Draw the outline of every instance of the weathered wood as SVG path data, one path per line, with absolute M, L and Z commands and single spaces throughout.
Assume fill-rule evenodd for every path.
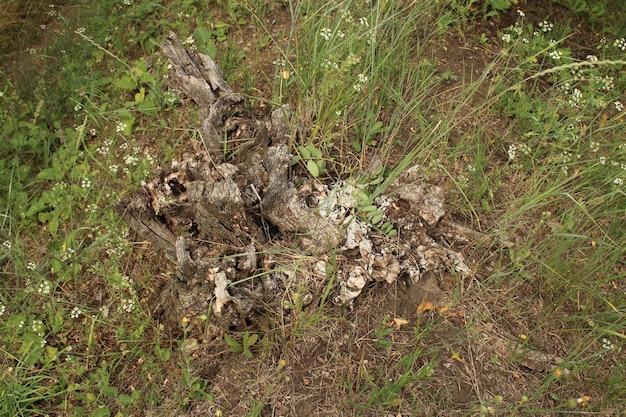
M 170 80 L 174 89 L 192 98 L 202 110 L 201 131 L 203 145 L 165 168 L 144 187 L 115 206 L 136 233 L 164 253 L 173 265 L 171 282 L 153 308 L 156 315 L 177 324 L 181 318 L 205 314 L 210 310 L 222 327 L 238 326 L 255 311 L 273 305 L 279 308 L 282 290 L 310 279 L 320 288 L 325 286 L 327 253 L 333 251 L 335 262 L 332 268 L 338 282 L 333 288 L 332 300 L 344 304 L 350 303 L 372 281 L 394 283 L 402 274 L 415 282 L 429 272 L 453 269 L 462 274 L 469 274 L 461 254 L 439 244 L 431 235 L 431 231 L 439 227 L 445 215 L 443 189 L 426 185 L 420 176 L 419 167 L 410 168 L 391 184 L 392 197 L 385 197 L 385 218 L 395 222 L 403 239 L 390 238 L 378 232 L 359 216 L 358 184 L 343 181 L 325 185 L 313 178 L 293 178 L 290 147 L 298 138 L 297 118 L 286 105 L 275 110 L 267 120 L 256 120 L 244 106 L 242 96 L 232 91 L 212 58 L 186 50 L 172 32 L 161 45 L 171 64 Z M 390 209 L 394 200 L 410 208 L 406 213 L 397 213 Z M 282 257 L 270 254 L 280 249 L 293 255 Z M 305 266 L 301 259 L 309 257 L 314 261 Z

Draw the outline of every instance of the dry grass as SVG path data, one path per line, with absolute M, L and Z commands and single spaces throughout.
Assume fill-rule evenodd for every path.
M 52 2 L 48 0 L 4 0 L 0 5 L 0 53 L 5 54 L 17 51 L 23 48 L 39 38 L 41 31 L 41 25 L 45 24 L 51 20 L 50 12 L 52 8 L 49 6 L 53 3 L 57 6 L 61 3 L 68 3 L 65 1 L 58 1 Z

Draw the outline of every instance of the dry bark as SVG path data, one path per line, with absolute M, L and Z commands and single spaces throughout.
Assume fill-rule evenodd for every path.
M 291 171 L 290 143 L 296 141 L 295 117 L 286 106 L 275 110 L 267 120 L 258 120 L 245 108 L 242 96 L 234 92 L 211 57 L 187 51 L 172 32 L 161 45 L 172 66 L 170 77 L 174 89 L 192 99 L 202 110 L 201 130 L 203 145 L 165 168 L 143 188 L 118 203 L 117 208 L 131 228 L 170 260 L 174 267 L 172 283 L 153 307 L 154 312 L 177 324 L 182 317 L 198 316 L 210 312 L 223 327 L 239 326 L 256 311 L 279 303 L 283 292 L 300 284 L 319 289 L 324 288 L 329 278 L 327 270 L 332 269 L 336 279 L 331 299 L 339 303 L 351 303 L 372 280 L 393 283 L 401 274 L 414 281 L 428 273 L 453 269 L 462 274 L 470 274 L 462 255 L 438 243 L 431 232 L 439 226 L 445 214 L 443 189 L 426 185 L 419 175 L 419 166 L 409 169 L 391 184 L 390 191 L 396 195 L 379 200 L 388 218 L 395 218 L 401 239 L 385 236 L 359 217 L 358 185 L 345 181 L 327 185 L 310 178 L 301 178 L 298 187 Z M 395 201 L 402 201 L 410 208 L 401 215 L 389 212 Z M 273 254 L 280 248 L 282 255 Z

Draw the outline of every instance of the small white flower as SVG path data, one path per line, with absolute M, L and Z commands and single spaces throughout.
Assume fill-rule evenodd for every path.
M 349 9 L 347 9 L 343 11 L 342 10 L 341 17 L 345 22 L 349 23 L 353 22 L 353 17 Z
M 189 36 L 181 43 L 189 45 L 193 45 L 195 42 L 195 40 L 193 36 Z
M 592 141 L 591 140 L 590 147 L 591 152 L 596 153 L 599 151 L 599 143 Z
M 139 159 L 137 156 L 133 155 L 128 155 L 124 157 L 125 164 L 128 165 L 133 166 L 137 166 Z
M 525 155 L 529 157 L 531 153 L 531 149 L 529 145 L 525 143 L 521 143 L 519 146 L 519 150 Z
M 501 38 L 503 42 L 508 43 L 512 42 L 511 41 L 511 35 L 509 34 L 503 34 Z
M 104 305 L 99 308 L 99 311 L 103 318 L 108 318 L 109 314 L 109 307 L 105 305 Z
M 120 133 L 125 131 L 126 127 L 127 129 L 127 124 L 122 122 L 117 122 L 116 127 L 116 132 Z
M 509 160 L 514 160 L 516 156 L 516 152 L 517 148 L 516 145 L 512 144 L 508 147 L 507 153 Z
M 80 34 L 82 34 L 87 30 L 83 27 L 81 27 L 77 29 L 77 32 Z
M 613 45 L 618 48 L 622 50 L 622 51 L 626 51 L 626 38 L 622 38 L 614 41 Z
M 613 180 L 614 184 L 615 184 L 619 186 L 623 185 L 623 179 L 621 178 L 616 178 Z
M 0 302 L 0 317 L 4 314 L 6 310 L 6 306 Z
M 31 330 L 40 337 L 44 337 L 44 329 L 43 322 L 40 320 L 36 320 L 36 319 L 32 321 L 31 326 Z
M 81 110 L 82 109 L 82 105 L 81 104 L 77 104 L 74 106 L 74 110 L 77 112 Z
M 60 257 L 62 261 L 66 262 L 70 260 L 74 254 L 76 252 L 70 247 L 69 247 L 64 243 L 61 248 Z
M 130 313 L 134 311 L 135 307 L 135 301 L 131 298 L 122 298 L 120 308 L 124 311 L 128 313 Z
M 521 10 L 518 9 L 517 12 L 520 17 L 525 17 L 525 13 Z
M 606 157 L 604 156 L 600 156 L 599 159 L 599 161 L 601 165 L 605 165 L 606 163 Z
M 338 31 L 337 34 L 339 38 L 343 38 L 345 37 L 345 33 L 341 31 Z
M 9 241 L 7 240 L 3 242 L 3 246 L 6 250 L 10 250 L 12 247 L 12 243 Z
M 619 112 L 623 111 L 623 107 L 624 108 L 621 102 L 619 101 L 615 101 L 614 104 L 615 109 Z
M 538 25 L 544 33 L 549 32 L 551 32 L 554 27 L 554 25 L 544 20 L 544 21 L 539 23 Z
M 73 319 L 77 319 L 82 314 L 82 310 L 78 307 L 77 306 L 73 308 L 70 314 L 70 317 Z
M 552 51 L 547 55 L 551 56 L 549 57 L 557 61 L 561 59 L 563 55 L 563 52 L 558 50 L 556 51 Z
M 594 62 L 598 61 L 598 57 L 595 55 L 587 55 L 586 58 L 586 60 L 590 62 Z
M 48 281 L 44 280 L 38 284 L 37 291 L 39 294 L 46 295 L 50 294 L 52 288 L 52 284 Z
M 88 178 L 83 178 L 81 182 L 81 188 L 86 189 L 91 187 L 91 180 Z
M 320 32 L 320 36 L 326 40 L 326 41 L 330 40 L 332 36 L 332 32 L 330 28 L 325 27 L 323 28 L 322 28 Z
M 359 23 L 360 25 L 365 27 L 369 27 L 369 23 L 366 17 L 360 17 L 359 19 Z
M 35 262 L 31 261 L 29 261 L 26 265 L 26 267 L 27 269 L 32 271 L 36 269 L 36 265 Z

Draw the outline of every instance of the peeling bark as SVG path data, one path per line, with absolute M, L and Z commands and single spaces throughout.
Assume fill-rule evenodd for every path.
M 297 187 L 291 172 L 290 143 L 297 139 L 296 118 L 287 106 L 274 110 L 268 120 L 257 120 L 244 108 L 243 97 L 232 90 L 211 57 L 186 51 L 172 32 L 161 45 L 172 66 L 170 77 L 173 88 L 190 97 L 202 110 L 201 130 L 203 145 L 165 168 L 143 188 L 117 204 L 117 208 L 131 228 L 165 255 L 174 264 L 172 281 L 153 308 L 155 314 L 176 323 L 183 317 L 212 313 L 222 327 L 238 326 L 252 314 L 265 306 L 280 305 L 281 293 L 304 283 L 323 289 L 329 277 L 325 275 L 329 259 L 333 259 L 337 282 L 332 289 L 332 301 L 349 305 L 372 280 L 392 284 L 402 275 L 415 282 L 427 273 L 452 269 L 461 274 L 470 274 L 462 255 L 440 244 L 429 233 L 440 225 L 445 214 L 443 189 L 425 184 L 417 167 L 410 168 L 391 184 L 389 197 L 384 196 L 385 218 L 396 221 L 400 239 L 385 236 L 359 217 L 358 193 L 363 187 L 345 180 L 325 185 L 314 179 L 301 179 Z M 409 207 L 408 213 L 394 213 L 396 203 Z M 235 155 L 225 162 L 224 155 Z M 249 138 L 245 143 L 234 138 Z

